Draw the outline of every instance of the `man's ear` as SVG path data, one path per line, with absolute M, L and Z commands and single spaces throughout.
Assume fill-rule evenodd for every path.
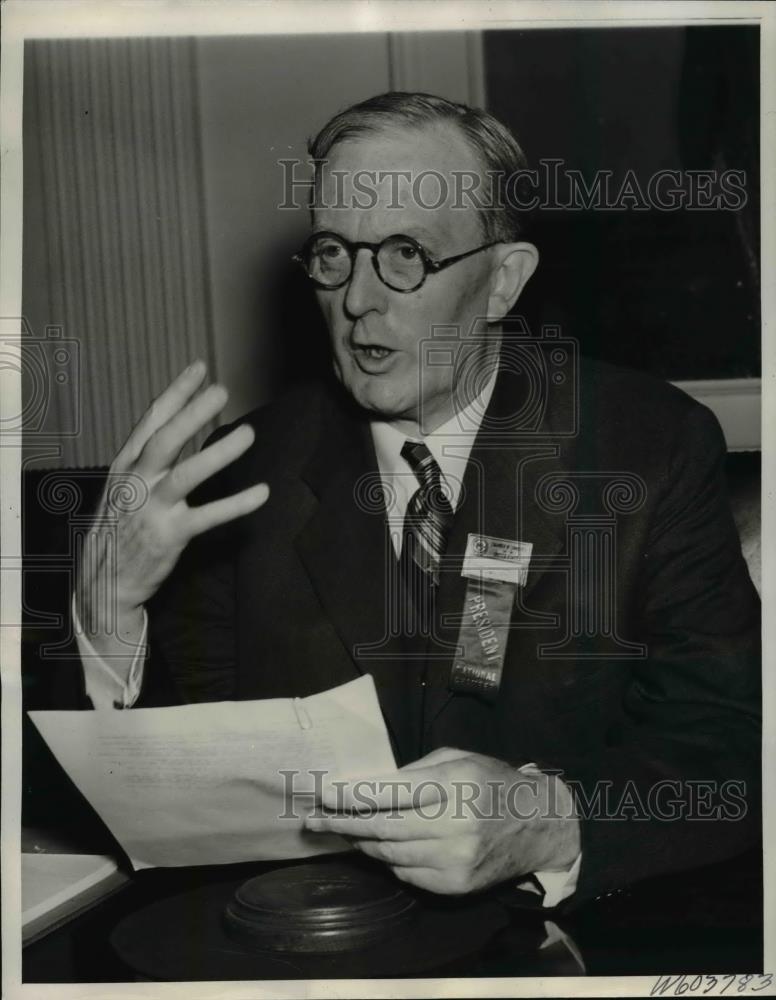
M 538 264 L 539 258 L 539 251 L 533 244 L 526 242 L 508 244 L 494 248 L 499 253 L 492 272 L 488 306 L 488 322 L 498 322 L 510 311 Z

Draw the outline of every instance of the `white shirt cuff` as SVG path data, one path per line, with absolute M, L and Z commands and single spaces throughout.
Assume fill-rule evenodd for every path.
M 575 892 L 581 867 L 582 855 L 581 851 L 569 869 L 558 871 L 537 871 L 532 874 L 544 891 L 543 907 L 548 908 L 555 907 Z M 540 772 L 535 763 L 531 762 L 520 767 L 520 771 L 525 773 Z
M 582 857 L 581 851 L 569 871 L 549 871 L 535 872 L 534 876 L 540 884 L 544 890 L 543 907 L 549 908 L 557 906 L 565 899 L 575 893 L 581 865 Z
M 84 674 L 85 691 L 95 709 L 131 708 L 138 699 L 143 677 L 143 668 L 146 652 L 146 642 L 148 621 L 145 609 L 143 609 L 143 626 L 140 640 L 135 652 L 131 656 L 131 663 L 126 684 L 96 651 L 84 633 L 76 609 L 75 595 L 73 595 L 71 606 L 72 621 Z

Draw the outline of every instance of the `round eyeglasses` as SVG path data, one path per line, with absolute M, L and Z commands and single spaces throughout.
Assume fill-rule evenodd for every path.
M 463 253 L 440 260 L 433 259 L 419 242 L 406 235 L 391 235 L 379 243 L 351 242 L 332 232 L 319 232 L 310 236 L 302 248 L 292 259 L 300 264 L 317 287 L 331 290 L 339 288 L 346 284 L 351 278 L 355 256 L 359 250 L 366 249 L 371 253 L 374 270 L 385 285 L 393 290 L 401 292 L 413 292 L 421 287 L 429 274 L 434 274 L 456 263 L 503 241 L 489 242 Z

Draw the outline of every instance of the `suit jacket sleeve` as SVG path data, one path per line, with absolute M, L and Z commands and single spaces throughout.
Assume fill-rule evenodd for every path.
M 235 560 L 244 526 L 239 519 L 199 535 L 189 542 L 172 574 L 149 603 L 149 650 L 138 707 L 184 702 L 210 702 L 234 699 L 236 686 Z M 237 492 L 241 487 L 234 468 L 228 467 L 190 494 L 188 501 L 194 507 Z M 203 449 L 227 434 L 235 424 L 216 430 L 203 445 Z
M 760 647 L 759 602 L 745 565 L 726 496 L 724 464 L 725 444 L 717 421 L 706 408 L 693 406 L 677 431 L 669 473 L 656 506 L 643 559 L 643 592 L 639 595 L 648 655 L 632 668 L 623 708 L 625 721 L 603 749 L 570 766 L 565 776 L 575 790 L 582 819 L 582 864 L 575 902 L 652 875 L 712 863 L 736 854 L 755 841 L 759 831 L 760 717 Z

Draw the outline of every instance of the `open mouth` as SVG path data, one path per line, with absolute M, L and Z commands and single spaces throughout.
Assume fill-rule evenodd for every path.
M 357 352 L 372 360 L 381 360 L 387 357 L 394 352 L 390 349 L 382 346 L 356 346 Z
M 392 370 L 398 352 L 382 345 L 363 345 L 353 344 L 352 351 L 355 362 L 362 372 L 368 375 L 378 376 L 383 375 Z
M 351 339 L 348 345 L 352 357 L 357 366 L 366 374 L 373 375 L 383 375 L 393 368 L 394 361 L 399 355 L 398 351 L 379 342 L 365 342 L 361 340 Z

